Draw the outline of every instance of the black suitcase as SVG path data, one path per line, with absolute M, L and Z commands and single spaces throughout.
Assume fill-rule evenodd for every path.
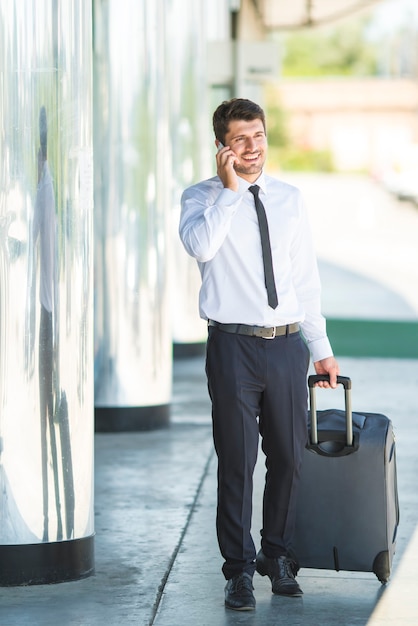
M 302 464 L 300 489 L 298 497 L 296 525 L 293 547 L 300 567 L 310 568 L 374 572 L 381 583 L 386 583 L 390 575 L 399 519 L 399 507 L 397 490 L 395 440 L 391 421 L 384 415 L 373 413 L 351 413 L 351 379 L 339 375 L 338 383 L 343 385 L 345 390 L 345 411 L 333 409 L 316 412 L 315 382 L 328 377 L 310 376 L 308 380 L 310 399 L 309 441 L 305 450 Z

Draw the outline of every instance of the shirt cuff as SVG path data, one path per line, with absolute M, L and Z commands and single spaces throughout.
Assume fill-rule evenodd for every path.
M 313 363 L 329 357 L 333 356 L 333 352 L 328 337 L 324 337 L 307 343 L 308 347 L 310 351 Z
M 230 206 L 234 205 L 241 200 L 242 196 L 240 193 L 228 188 L 223 188 L 220 193 L 217 199 L 216 203 L 221 205 Z

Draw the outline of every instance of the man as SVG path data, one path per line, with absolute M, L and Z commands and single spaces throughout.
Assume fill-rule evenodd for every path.
M 307 374 L 310 352 L 317 374 L 329 374 L 329 381 L 319 385 L 335 387 L 338 368 L 326 334 L 325 321 L 320 312 L 320 285 L 311 235 L 304 205 L 297 189 L 263 173 L 267 149 L 264 111 L 256 104 L 243 98 L 221 103 L 214 113 L 213 122 L 217 152 L 217 176 L 186 189 L 182 197 L 180 236 L 188 253 L 197 259 L 202 278 L 199 302 L 201 318 L 208 320 L 208 334 L 206 368 L 212 411 L 214 443 L 218 458 L 217 536 L 224 562 L 222 570 L 227 581 L 225 589 L 225 606 L 237 610 L 255 609 L 252 579 L 255 570 L 271 579 L 273 593 L 299 597 L 302 592 L 295 578 L 296 566 L 292 558 L 291 544 L 295 521 L 296 496 L 303 450 L 307 440 Z M 266 458 L 266 476 L 263 503 L 263 527 L 261 531 L 261 549 L 257 555 L 251 533 L 253 473 L 257 457 L 259 433 Z M 268 225 L 262 224 L 263 205 Z

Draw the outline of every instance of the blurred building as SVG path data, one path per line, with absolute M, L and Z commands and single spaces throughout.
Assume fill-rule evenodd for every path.
M 393 169 L 403 167 L 414 152 L 414 146 L 418 144 L 418 82 L 408 79 L 364 79 L 337 78 L 333 79 L 282 80 L 275 85 L 276 98 L 286 111 L 290 139 L 299 148 L 309 150 L 329 150 L 336 169 L 340 171 L 364 171 L 380 177 Z

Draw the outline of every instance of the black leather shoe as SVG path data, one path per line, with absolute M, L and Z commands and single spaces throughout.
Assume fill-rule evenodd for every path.
M 285 556 L 281 556 L 276 558 L 269 558 L 260 550 L 256 558 L 256 571 L 262 576 L 266 575 L 270 578 L 272 585 L 272 592 L 275 594 L 296 597 L 301 596 L 303 593 L 299 585 L 295 579 L 291 559 Z
M 243 611 L 255 609 L 256 603 L 253 591 L 252 577 L 248 573 L 244 572 L 228 580 L 225 589 L 225 606 L 230 609 Z

